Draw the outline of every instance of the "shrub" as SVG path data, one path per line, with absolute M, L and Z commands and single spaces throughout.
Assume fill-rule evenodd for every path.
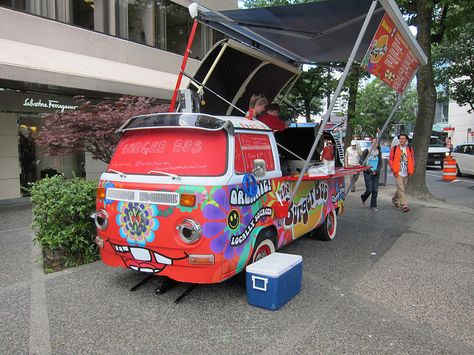
M 44 266 L 47 271 L 56 271 L 66 267 L 71 267 L 94 261 L 99 258 L 98 249 L 94 242 L 95 234 L 95 225 L 90 216 L 95 210 L 95 193 L 98 182 L 77 178 L 66 180 L 62 175 L 43 178 L 30 186 L 31 200 L 34 205 L 33 210 L 33 228 L 36 234 L 35 242 L 39 243 L 43 253 Z

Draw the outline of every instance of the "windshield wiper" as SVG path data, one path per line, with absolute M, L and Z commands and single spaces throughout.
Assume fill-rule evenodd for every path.
M 176 180 L 181 180 L 181 179 L 178 175 L 161 171 L 153 170 L 149 170 L 147 174 L 150 174 L 163 175 L 171 177 Z
M 117 173 L 120 177 L 125 178 L 126 176 L 127 175 L 122 172 L 118 171 L 114 169 L 109 168 L 107 171 L 108 172 L 110 172 Z

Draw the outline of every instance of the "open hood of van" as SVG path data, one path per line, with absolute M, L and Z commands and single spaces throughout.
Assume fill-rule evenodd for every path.
M 279 93 L 290 89 L 292 85 L 302 71 L 295 66 L 279 61 L 264 53 L 231 40 L 225 40 L 216 44 L 209 52 L 203 60 L 193 76 L 195 80 L 190 82 L 188 88 L 202 93 L 205 104 L 201 106 L 201 112 L 214 115 L 232 115 L 243 116 L 242 112 L 235 109 L 230 103 L 238 107 L 244 112 L 248 111 L 249 100 L 253 94 L 263 94 L 267 99 L 269 103 L 273 101 Z M 217 96 L 218 95 L 228 101 L 228 103 Z M 197 83 L 203 83 L 202 87 Z

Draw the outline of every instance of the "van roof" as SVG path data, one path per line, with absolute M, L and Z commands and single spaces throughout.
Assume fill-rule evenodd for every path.
M 263 123 L 257 120 L 250 120 L 244 117 L 232 116 L 216 116 L 199 113 L 157 113 L 132 117 L 117 130 L 118 134 L 130 130 L 168 128 L 175 128 L 179 127 L 200 129 L 209 130 L 217 130 L 224 129 L 231 132 L 235 129 L 270 131 L 271 129 Z

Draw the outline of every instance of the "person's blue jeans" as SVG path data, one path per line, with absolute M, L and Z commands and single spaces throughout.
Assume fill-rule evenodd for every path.
M 379 174 L 374 175 L 369 172 L 365 171 L 364 172 L 364 178 L 365 182 L 366 190 L 361 196 L 362 201 L 365 202 L 371 195 L 371 199 L 370 206 L 372 208 L 376 208 L 377 206 L 377 200 L 379 181 Z

